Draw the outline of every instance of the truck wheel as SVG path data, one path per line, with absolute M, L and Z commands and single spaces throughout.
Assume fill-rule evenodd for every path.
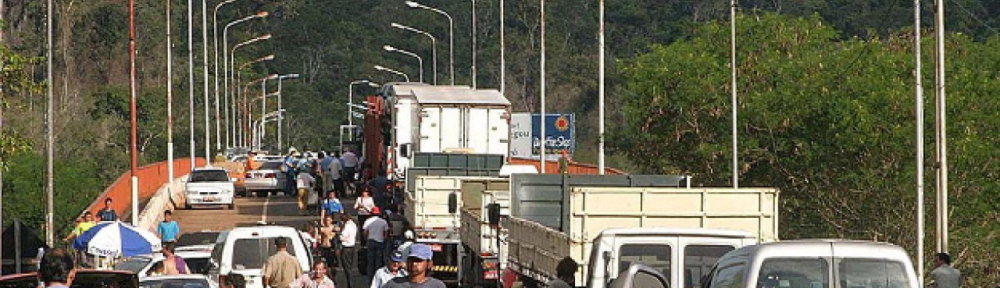
M 235 207 L 235 203 L 230 203 L 232 204 L 228 204 L 227 209 L 228 210 L 233 210 Z

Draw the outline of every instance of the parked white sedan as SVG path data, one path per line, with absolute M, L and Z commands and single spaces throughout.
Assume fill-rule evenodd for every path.
M 229 178 L 228 172 L 221 168 L 210 168 L 198 168 L 191 173 L 185 183 L 186 195 L 186 199 L 185 208 L 189 209 L 195 205 L 224 205 L 229 209 L 234 209 L 234 192 L 235 190 L 234 179 Z
M 287 181 L 284 173 L 280 171 L 283 162 L 279 160 L 277 161 L 270 161 L 264 162 L 255 170 L 247 171 L 245 174 L 244 185 L 246 188 L 248 196 L 254 196 L 255 193 L 265 193 L 264 196 L 268 193 L 284 190 Z

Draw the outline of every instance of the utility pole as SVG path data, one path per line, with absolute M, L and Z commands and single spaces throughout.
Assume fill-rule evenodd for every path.
M 472 33 L 471 37 L 472 41 L 471 45 L 472 61 L 471 67 L 472 79 L 471 85 L 472 89 L 476 89 L 477 85 L 476 60 L 476 43 L 477 45 L 476 36 L 477 32 L 476 27 L 476 0 L 472 0 L 471 3 L 472 4 L 471 19 Z
M 172 91 L 173 79 L 172 60 L 172 37 L 171 33 L 172 29 L 171 24 L 171 0 L 166 0 L 166 23 L 167 47 L 166 51 L 167 71 L 167 121 L 167 145 L 168 167 L 168 180 L 167 189 L 168 195 L 172 195 L 172 182 L 174 178 L 174 160 L 173 137 L 173 121 L 172 106 L 173 102 Z
M 131 221 L 133 226 L 137 225 L 139 216 L 138 205 L 138 178 L 136 173 L 137 165 L 137 147 L 136 96 L 136 46 L 135 17 L 134 0 L 129 0 L 129 75 L 130 97 L 130 113 L 131 133 L 130 141 L 131 169 L 131 200 L 132 204 L 131 211 Z
M 937 209 L 937 252 L 948 252 L 948 179 L 946 117 L 945 71 L 944 22 L 944 0 L 936 0 L 935 26 L 935 41 L 936 47 L 935 51 L 936 111 L 936 134 L 937 168 L 937 199 L 936 203 Z
M 598 33 L 599 51 L 599 122 L 598 173 L 600 175 L 605 175 L 605 121 L 604 109 L 605 87 L 605 42 L 604 35 L 605 31 L 604 20 L 604 0 L 599 0 L 599 29 Z
M 505 27 L 504 8 L 504 0 L 500 0 L 500 12 L 499 19 L 500 23 L 499 27 L 500 41 L 500 83 L 499 87 L 500 93 L 506 97 L 505 92 L 505 57 L 504 53 L 505 49 L 504 38 L 505 32 L 504 25 Z
M 921 0 L 914 0 L 914 59 L 915 63 L 914 72 L 915 81 L 916 125 L 916 183 L 917 189 L 916 194 L 916 207 L 917 237 L 916 250 L 918 287 L 923 287 L 924 263 L 924 191 L 924 115 L 922 82 L 921 49 L 921 29 L 920 10 Z
M 738 123 L 737 88 L 736 44 L 736 0 L 731 0 L 731 12 L 730 17 L 731 31 L 731 63 L 731 80 L 732 106 L 731 110 L 732 114 L 732 181 L 734 189 L 739 187 L 738 180 L 739 176 L 738 163 L 738 136 L 737 127 Z
M 47 78 L 47 98 L 46 121 L 46 134 L 47 138 L 46 153 L 46 182 L 45 187 L 47 207 L 46 210 L 46 242 L 49 247 L 53 247 L 54 243 L 54 206 L 53 201 L 54 197 L 53 180 L 53 147 L 54 141 L 53 120 L 54 122 L 53 113 L 54 105 L 53 88 L 54 84 L 52 51 L 53 47 L 53 33 L 52 20 L 54 16 L 53 11 L 53 0 L 48 0 L 47 7 L 47 45 L 46 52 Z
M 207 6 L 207 0 L 202 0 L 202 21 L 203 57 L 203 79 L 204 109 L 204 114 L 205 118 L 204 122 L 205 130 L 205 150 L 206 166 L 210 165 L 212 161 L 211 146 L 211 134 L 212 130 L 210 126 L 211 121 L 209 115 L 210 112 L 208 68 L 208 57 L 207 20 L 208 11 Z M 218 102 L 216 102 L 216 108 L 218 108 Z M 217 144 L 218 142 L 218 134 L 217 136 Z
M 193 31 L 193 5 L 191 0 L 188 0 L 187 4 L 188 20 L 188 33 L 187 37 L 189 78 L 188 80 L 189 86 L 189 114 L 190 158 L 190 167 L 191 173 L 195 169 L 196 155 L 195 128 L 194 121 L 195 123 L 194 87 L 194 68 Z
M 540 166 L 542 174 L 546 174 L 547 151 L 546 150 L 546 102 L 545 61 L 546 57 L 545 48 L 545 0 L 541 0 L 540 5 L 540 47 L 541 51 L 540 62 L 540 77 L 541 81 L 540 86 L 540 99 L 541 105 L 540 109 L 541 113 L 540 118 Z

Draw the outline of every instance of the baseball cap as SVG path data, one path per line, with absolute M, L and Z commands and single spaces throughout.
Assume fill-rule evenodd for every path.
M 410 251 L 408 256 L 414 258 L 425 260 L 432 260 L 433 253 L 431 249 L 428 245 L 420 243 L 415 243 L 409 247 Z
M 391 255 L 390 256 L 390 260 L 394 262 L 402 262 L 405 260 L 401 251 L 393 251 Z

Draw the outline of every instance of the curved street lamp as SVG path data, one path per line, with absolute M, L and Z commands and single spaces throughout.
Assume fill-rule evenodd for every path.
M 391 23 L 391 27 L 401 29 L 408 31 L 426 36 L 431 39 L 432 43 L 432 71 L 433 75 L 432 80 L 434 85 L 437 85 L 437 77 L 436 44 L 436 38 L 429 33 L 415 28 L 399 24 L 394 22 L 395 23 Z
M 353 86 L 359 84 L 366 84 L 370 86 L 370 87 L 377 88 L 381 86 L 376 83 L 372 82 L 368 80 L 357 80 L 349 83 L 349 96 L 348 109 L 349 113 L 347 113 L 348 120 L 349 124 L 348 125 L 353 127 L 353 117 L 351 117 L 353 110 Z M 381 66 L 376 66 L 379 67 Z
M 230 72 L 234 74 L 238 74 L 236 86 L 234 86 L 233 97 L 234 102 L 233 105 L 238 106 L 238 99 L 243 99 L 245 105 L 245 94 L 240 94 L 238 87 L 242 82 L 241 71 L 250 65 L 261 62 L 273 60 L 275 56 L 271 54 L 250 61 L 241 65 L 238 69 Z M 234 107 L 233 114 L 234 112 L 234 119 L 238 119 L 238 123 L 242 126 L 246 125 L 244 115 L 237 116 L 238 110 Z M 245 131 L 241 131 L 234 127 L 234 133 L 238 134 L 238 138 L 233 140 L 241 139 L 241 140 L 245 138 Z M 231 58 L 233 61 L 231 66 L 235 67 L 235 58 Z
M 391 52 L 395 52 L 414 57 L 418 60 L 419 66 L 419 82 L 423 83 L 423 62 L 421 57 L 415 53 L 405 50 L 399 49 L 389 45 L 384 45 L 383 48 L 386 51 Z
M 301 76 L 295 72 L 291 74 L 286 74 L 278 76 L 278 107 L 278 111 L 285 111 L 282 107 L 282 81 L 285 79 L 297 79 Z M 277 145 L 278 151 L 282 151 L 282 139 L 283 117 L 277 120 Z
M 383 71 L 403 76 L 406 82 L 410 82 L 408 75 L 402 72 L 388 68 L 378 65 L 374 65 L 374 69 L 381 71 Z
M 228 55 L 235 55 L 236 50 L 241 47 L 260 41 L 269 39 L 272 37 L 270 33 L 264 34 L 255 38 L 250 39 L 240 43 L 234 46 L 231 50 Z M 229 142 L 230 121 L 229 114 L 230 116 L 229 107 L 229 98 L 227 92 L 225 99 L 225 110 L 226 116 L 225 120 L 226 124 L 227 146 Z M 224 71 L 227 73 L 229 71 Z
M 228 23 L 224 28 L 223 33 L 223 51 L 224 55 L 223 59 L 224 69 L 224 87 L 225 97 L 229 98 L 229 81 L 231 81 L 231 76 L 226 77 L 225 72 L 230 71 L 231 67 L 226 66 L 227 57 L 231 57 L 231 55 L 226 55 L 226 53 L 229 49 L 228 48 L 228 30 L 234 25 L 247 21 L 258 18 L 263 18 L 268 16 L 268 11 L 261 11 L 257 13 Z M 233 139 L 234 145 L 235 146 L 236 139 Z
M 453 51 L 454 29 L 454 25 L 452 17 L 447 13 L 441 10 L 434 8 L 418 3 L 414 1 L 406 1 L 405 4 L 412 8 L 418 8 L 427 10 L 435 12 L 443 15 L 448 18 L 450 30 L 449 31 L 449 54 L 451 85 L 455 85 L 454 80 L 454 55 Z
M 252 111 L 247 98 L 247 90 L 253 85 L 257 83 L 277 78 L 278 74 L 271 74 L 269 75 L 255 79 L 247 83 L 243 88 L 242 98 L 243 102 L 244 116 L 243 114 L 244 125 L 251 125 L 251 115 Z M 250 146 L 252 143 L 252 139 L 249 139 L 251 131 L 249 126 L 244 126 L 243 128 L 248 130 L 244 132 L 243 138 L 245 146 Z M 240 67 L 241 69 L 246 67 L 249 64 L 256 63 L 256 62 L 273 60 L 274 56 L 272 54 L 247 63 Z

